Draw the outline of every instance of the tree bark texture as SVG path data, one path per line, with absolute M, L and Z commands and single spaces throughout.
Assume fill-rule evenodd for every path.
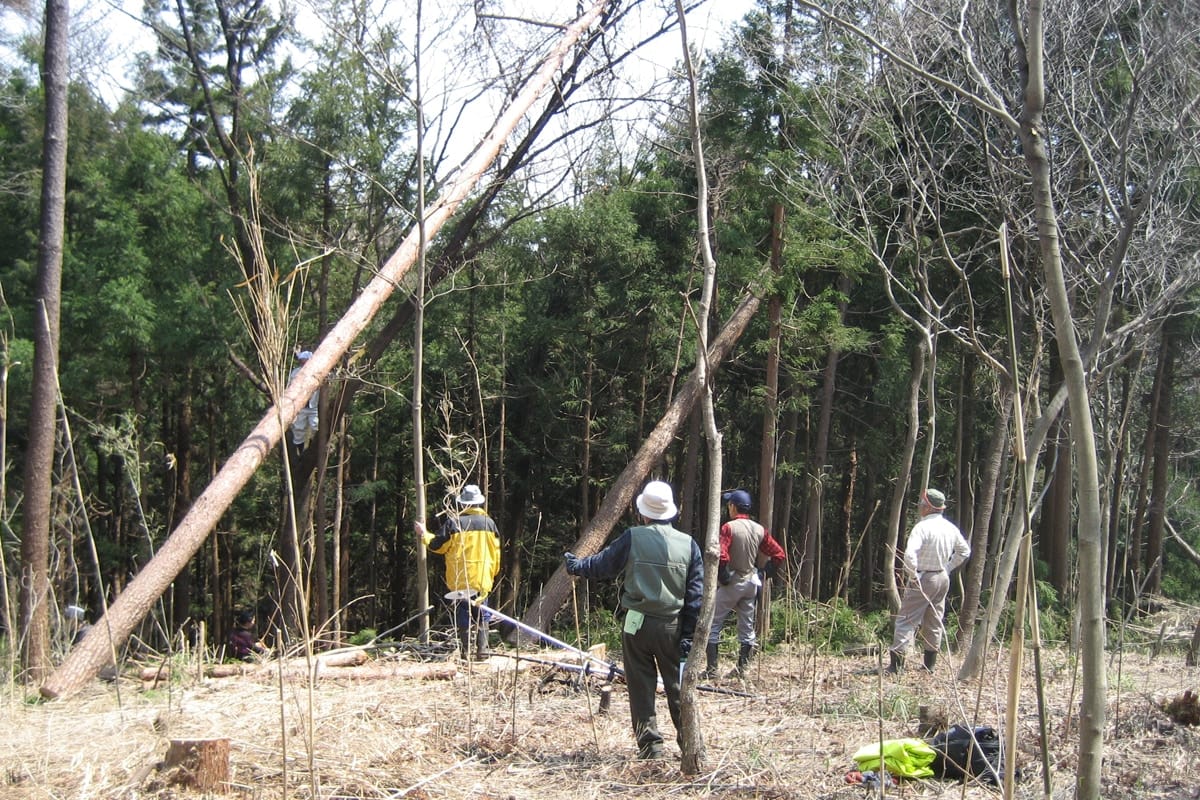
M 65 222 L 65 194 L 68 140 L 68 47 L 69 7 L 66 0 L 46 0 L 44 58 L 42 73 L 45 107 L 36 301 L 34 312 L 34 358 L 25 469 L 21 550 L 21 574 L 19 599 L 21 664 L 28 680 L 41 681 L 51 670 L 49 626 L 51 597 L 49 571 L 52 476 L 56 445 L 61 287 Z
M 697 311 L 696 364 L 689 382 L 694 381 L 700 389 L 708 463 L 703 563 L 705 574 L 699 618 L 692 638 L 694 643 L 707 642 L 714 612 L 721 518 L 721 491 L 723 472 L 722 435 L 716 422 L 712 374 L 716 368 L 709 363 L 709 325 L 715 293 L 716 263 L 712 253 L 709 225 L 709 195 L 700 118 L 698 84 L 688 40 L 683 0 L 675 0 L 689 90 L 690 129 L 697 181 L 696 213 L 699 248 L 703 269 L 703 286 Z M 688 655 L 680 686 L 681 746 L 681 772 L 685 775 L 699 775 L 706 754 L 696 690 L 702 649 L 694 645 Z
M 781 323 L 782 303 L 778 292 L 773 292 L 768 301 L 768 348 L 764 386 L 763 421 L 759 465 L 758 518 L 769 530 L 773 530 L 774 504 L 774 491 L 777 443 L 780 358 L 782 331 Z M 783 232 L 786 222 L 786 210 L 783 203 L 775 202 L 772 212 L 770 262 L 772 274 L 778 276 L 782 274 Z
M 171 740 L 164 761 L 164 770 L 169 784 L 181 786 L 198 791 L 224 793 L 230 780 L 230 740 L 226 738 L 211 738 L 209 739 Z

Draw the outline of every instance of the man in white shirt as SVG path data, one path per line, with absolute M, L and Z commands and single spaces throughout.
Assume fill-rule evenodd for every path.
M 945 494 L 935 489 L 927 489 L 920 498 L 918 508 L 921 518 L 914 526 L 908 538 L 903 560 L 907 580 L 898 614 L 895 620 L 888 672 L 894 674 L 902 671 L 905 656 L 920 626 L 924 648 L 924 667 L 931 672 L 934 668 L 944 629 L 943 620 L 945 601 L 950 585 L 950 573 L 970 557 L 970 547 L 958 527 L 943 516 L 946 503 Z

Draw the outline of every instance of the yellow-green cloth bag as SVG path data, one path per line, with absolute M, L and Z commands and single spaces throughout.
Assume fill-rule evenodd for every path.
M 925 778 L 934 776 L 931 766 L 937 752 L 925 741 L 916 737 L 882 741 L 883 759 L 886 771 L 895 777 L 910 778 Z M 852 757 L 862 771 L 871 770 L 878 771 L 880 762 L 880 742 L 861 747 Z

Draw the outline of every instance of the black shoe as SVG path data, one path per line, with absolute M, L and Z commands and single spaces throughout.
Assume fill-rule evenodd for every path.
M 926 671 L 933 672 L 935 667 L 938 653 L 936 650 L 926 650 L 923 655 L 924 655 L 923 664 Z
M 639 759 L 644 760 L 650 760 L 661 759 L 664 757 L 662 744 L 655 744 L 644 746 L 639 749 Z
M 718 675 L 718 665 L 719 661 L 718 650 L 719 644 L 706 644 L 706 668 L 701 676 L 703 679 L 710 680 L 716 679 Z
M 753 651 L 754 645 L 746 643 L 742 643 L 739 648 L 739 653 L 735 668 L 725 677 L 736 680 L 744 678 L 748 669 Z

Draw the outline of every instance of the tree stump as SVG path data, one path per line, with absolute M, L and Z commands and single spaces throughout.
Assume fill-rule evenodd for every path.
M 612 687 L 610 684 L 605 684 L 599 688 L 599 701 L 598 714 L 608 714 L 611 705 Z
M 949 718 L 946 708 L 932 708 L 926 704 L 918 707 L 918 715 L 919 721 L 916 735 L 921 738 L 929 738 L 949 728 Z
M 226 791 L 230 778 L 229 751 L 231 741 L 227 738 L 171 740 L 164 762 L 164 772 L 168 783 L 198 790 L 222 793 Z

